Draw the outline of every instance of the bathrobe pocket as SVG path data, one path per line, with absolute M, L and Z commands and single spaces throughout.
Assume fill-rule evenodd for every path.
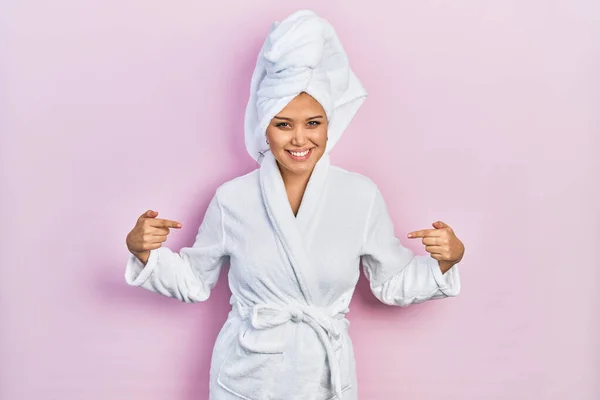
M 229 352 L 219 371 L 217 379 L 218 384 L 226 390 L 242 399 L 251 400 L 258 400 L 271 398 L 273 384 L 277 384 L 279 376 L 282 370 L 285 349 L 289 335 L 286 335 L 289 324 L 284 324 L 267 329 L 255 329 L 252 325 L 245 321 L 237 338 L 232 344 Z

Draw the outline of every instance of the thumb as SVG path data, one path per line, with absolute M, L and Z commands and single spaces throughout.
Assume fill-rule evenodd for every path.
M 158 215 L 158 211 L 148 210 L 142 214 L 139 218 L 139 219 L 146 218 L 154 218 Z
M 433 223 L 432 222 L 432 226 L 437 229 L 446 228 L 450 227 L 442 221 L 437 221 Z

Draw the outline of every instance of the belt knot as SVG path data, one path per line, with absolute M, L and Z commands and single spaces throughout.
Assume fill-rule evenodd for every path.
M 302 310 L 295 308 L 290 310 L 290 314 L 291 318 L 292 321 L 297 323 L 305 321 L 304 320 L 304 313 Z

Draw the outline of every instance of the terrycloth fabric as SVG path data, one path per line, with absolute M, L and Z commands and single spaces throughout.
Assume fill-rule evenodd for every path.
M 272 118 L 278 113 L 295 97 L 302 92 L 308 93 L 320 103 L 326 112 L 329 124 L 326 152 L 330 151 L 337 142 L 368 94 L 351 69 L 345 52 L 334 29 L 327 21 L 308 10 L 302 10 L 291 15 L 281 22 L 274 23 L 260 51 L 251 81 L 250 96 L 246 111 L 245 124 L 245 141 L 248 152 L 258 162 L 269 148 L 265 140 L 266 129 Z
M 319 400 L 332 399 L 357 400 L 357 385 L 354 355 L 348 334 L 346 314 L 359 277 L 361 260 L 373 294 L 384 304 L 402 306 L 459 295 L 460 287 L 458 264 L 442 275 L 437 261 L 429 256 L 415 255 L 394 236 L 394 229 L 384 201 L 376 185 L 367 178 L 331 165 L 327 153 L 319 160 L 311 177 L 296 218 L 289 204 L 282 179 L 272 154 L 268 151 L 259 169 L 224 184 L 218 189 L 209 206 L 193 246 L 184 248 L 177 254 L 164 246 L 152 252 L 145 267 L 132 255 L 126 267 L 126 282 L 186 302 L 199 302 L 207 299 L 225 262 L 230 259 L 229 279 L 232 309 L 218 337 L 214 348 L 210 377 L 210 400 L 244 399 Z
M 246 123 L 246 142 L 249 153 L 262 164 L 259 169 L 221 185 L 210 203 L 193 245 L 175 253 L 165 246 L 152 251 L 145 267 L 131 254 L 124 273 L 127 283 L 190 303 L 206 300 L 217 281 L 223 265 L 230 259 L 229 279 L 232 308 L 214 346 L 210 375 L 210 400 L 356 400 L 358 395 L 354 355 L 345 317 L 359 277 L 361 261 L 372 292 L 384 304 L 402 306 L 459 295 L 460 281 L 457 264 L 443 276 L 437 261 L 429 256 L 416 256 L 397 240 L 385 203 L 376 185 L 364 176 L 345 171 L 330 164 L 329 153 L 367 94 L 348 66 L 345 54 L 331 26 L 311 12 L 302 11 L 275 25 L 261 51 L 254 76 Z M 297 215 L 293 214 L 277 164 L 265 141 L 265 128 L 272 117 L 303 90 L 322 103 L 329 120 L 328 150 L 317 163 L 311 175 Z

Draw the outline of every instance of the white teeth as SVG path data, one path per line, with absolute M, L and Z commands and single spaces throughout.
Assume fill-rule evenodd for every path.
M 294 156 L 298 157 L 302 157 L 306 156 L 309 152 L 311 150 L 306 150 L 308 151 L 300 152 L 294 152 L 290 151 L 290 153 Z

